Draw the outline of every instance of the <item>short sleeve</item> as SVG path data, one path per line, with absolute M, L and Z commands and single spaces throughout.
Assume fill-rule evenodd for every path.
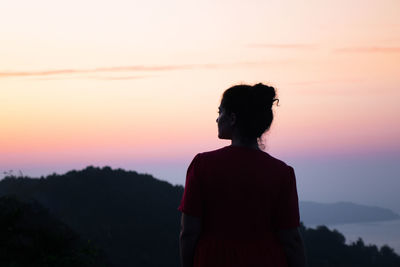
M 284 229 L 295 228 L 300 225 L 300 219 L 298 201 L 298 197 L 296 185 L 296 180 L 294 170 L 290 165 L 288 168 L 288 176 L 284 180 L 281 191 L 278 210 L 277 227 L 279 229 Z
M 201 188 L 200 163 L 200 154 L 197 154 L 192 161 L 188 168 L 186 178 L 185 187 L 182 199 L 178 210 L 186 214 L 197 217 L 201 217 L 203 212 L 203 205 Z

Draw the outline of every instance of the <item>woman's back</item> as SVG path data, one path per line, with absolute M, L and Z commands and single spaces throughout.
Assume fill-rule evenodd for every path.
M 244 147 L 228 146 L 217 150 L 198 154 L 194 159 L 189 167 L 186 182 L 185 194 L 183 198 L 179 209 L 186 214 L 201 218 L 202 229 L 195 255 L 194 266 L 286 266 L 284 254 L 277 235 L 279 229 L 296 228 L 299 224 L 299 219 L 296 186 L 293 169 L 280 161 L 259 150 Z
M 255 266 L 260 267 L 305 266 L 304 249 L 298 229 L 299 221 L 298 199 L 293 168 L 261 151 L 262 136 L 270 127 L 273 120 L 272 104 L 277 101 L 275 89 L 260 83 L 253 86 L 245 85 L 237 85 L 229 88 L 223 93 L 216 121 L 218 128 L 218 138 L 231 140 L 231 145 L 214 151 L 197 154 L 188 169 L 184 194 L 179 208 L 182 212 L 180 239 L 180 249 L 182 267 L 215 267 Z

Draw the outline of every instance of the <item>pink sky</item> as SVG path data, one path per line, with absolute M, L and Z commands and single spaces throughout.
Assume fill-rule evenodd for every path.
M 196 153 L 229 144 L 216 138 L 216 114 L 222 92 L 234 84 L 263 82 L 277 87 L 281 106 L 275 108 L 275 122 L 266 137 L 267 152 L 293 160 L 308 156 L 334 158 L 339 155 L 360 156 L 400 152 L 400 104 L 400 37 L 399 0 L 361 1 L 286 1 L 140 1 L 10 1 L 2 1 L 0 12 L 1 38 L 0 59 L 0 171 L 21 170 L 26 174 L 37 175 L 94 165 L 108 165 L 148 172 L 174 183 L 183 183 L 185 167 Z M 400 172 L 397 168 L 391 175 L 396 177 Z M 308 173 L 304 171 L 306 185 Z

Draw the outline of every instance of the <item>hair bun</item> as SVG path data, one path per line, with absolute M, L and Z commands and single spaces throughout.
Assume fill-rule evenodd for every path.
M 258 83 L 251 87 L 253 93 L 254 99 L 254 103 L 259 107 L 266 107 L 271 108 L 273 104 L 276 101 L 280 101 L 277 99 L 275 99 L 276 95 L 276 92 L 274 87 L 262 84 L 263 83 Z

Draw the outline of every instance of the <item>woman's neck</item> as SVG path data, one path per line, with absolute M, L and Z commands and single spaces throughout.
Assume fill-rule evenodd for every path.
M 232 138 L 231 141 L 232 139 L 231 145 L 233 146 L 237 146 L 250 148 L 258 150 L 260 150 L 257 140 L 257 139 L 252 140 L 254 139 L 244 141 L 243 139 L 237 138 Z

